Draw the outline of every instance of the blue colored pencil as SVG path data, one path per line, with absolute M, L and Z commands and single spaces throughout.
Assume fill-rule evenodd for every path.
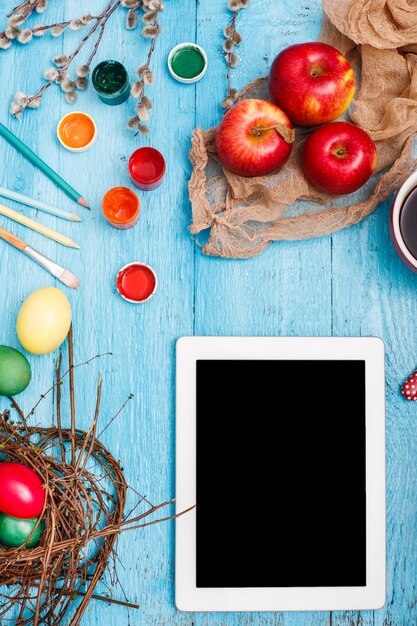
M 0 135 L 36 167 L 41 171 L 70 197 L 76 202 L 84 207 L 89 208 L 85 199 L 58 174 L 6 127 L 0 121 Z
M 20 203 L 42 211 L 59 217 L 69 221 L 81 221 L 81 218 L 74 214 L 69 213 L 60 209 L 53 207 L 42 202 L 23 195 L 17 192 L 4 188 L 0 187 L 0 196 L 13 200 Z

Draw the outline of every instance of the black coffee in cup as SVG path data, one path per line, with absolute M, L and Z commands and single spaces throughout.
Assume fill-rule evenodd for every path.
M 406 246 L 413 257 L 417 258 L 417 186 L 407 196 L 401 208 L 399 219 L 399 224 L 402 237 Z

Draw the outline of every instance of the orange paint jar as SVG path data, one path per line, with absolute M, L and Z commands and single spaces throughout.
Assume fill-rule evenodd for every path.
M 57 137 L 61 144 L 68 150 L 74 152 L 81 152 L 89 149 L 95 142 L 97 134 L 97 130 L 96 125 L 92 117 L 83 112 L 72 112 L 64 116 L 59 123 L 57 129 Z
M 114 227 L 120 229 L 128 229 L 133 227 L 137 222 L 139 218 L 140 208 L 140 203 L 136 194 L 128 188 L 120 186 L 111 189 L 104 195 L 102 202 L 102 209 L 105 219 Z

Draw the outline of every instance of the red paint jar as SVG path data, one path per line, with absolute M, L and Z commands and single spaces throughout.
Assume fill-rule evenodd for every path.
M 119 272 L 116 278 L 116 287 L 119 294 L 126 301 L 136 304 L 142 303 L 147 301 L 155 294 L 157 287 L 157 277 L 153 269 L 144 263 L 134 262 L 123 267 Z
M 136 194 L 128 188 L 120 186 L 111 189 L 104 195 L 102 202 L 102 211 L 107 221 L 114 227 L 120 229 L 128 229 L 133 227 L 137 222 L 139 218 L 140 208 L 140 203 Z
M 166 170 L 166 165 L 163 155 L 157 150 L 151 147 L 141 147 L 134 152 L 131 156 L 128 163 L 128 168 L 130 176 L 134 185 L 140 189 L 146 191 L 155 189 L 161 184 Z

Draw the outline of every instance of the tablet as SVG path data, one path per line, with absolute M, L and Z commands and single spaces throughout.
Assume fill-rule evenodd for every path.
M 377 609 L 385 603 L 385 415 L 384 348 L 379 338 L 295 338 L 185 337 L 177 341 L 176 472 L 177 513 L 195 504 L 196 508 L 176 520 L 176 606 L 182 611 L 252 611 Z

